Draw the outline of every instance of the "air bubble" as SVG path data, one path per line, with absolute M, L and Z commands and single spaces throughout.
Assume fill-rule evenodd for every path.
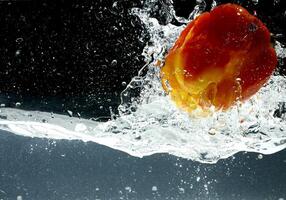
M 263 155 L 261 154 L 259 154 L 258 157 L 258 159 L 263 159 Z

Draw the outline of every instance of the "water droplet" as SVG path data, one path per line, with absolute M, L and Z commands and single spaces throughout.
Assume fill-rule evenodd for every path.
M 276 6 L 280 4 L 280 0 L 274 0 L 273 4 L 274 2 L 274 6 Z
M 250 30 L 248 31 L 255 32 L 258 28 L 258 26 L 254 23 L 250 23 L 248 29 Z
M 259 2 L 259 0 L 253 0 L 251 1 L 255 4 L 253 5 L 257 5 Z
M 16 56 L 20 55 L 21 51 L 22 50 L 17 50 L 15 53 Z
M 152 186 L 152 191 L 155 192 L 158 190 L 157 186 Z
M 68 115 L 71 117 L 73 116 L 73 112 L 69 110 L 67 110 Z
M 177 188 L 179 189 L 179 193 L 185 193 L 185 189 L 183 188 Z
M 112 60 L 111 65 L 113 67 L 115 67 L 117 64 L 117 60 Z
M 125 189 L 127 192 L 131 192 L 132 190 L 130 186 L 126 186 Z
M 115 1 L 112 6 L 114 8 L 118 6 L 118 2 L 116 1 Z
M 258 157 L 258 159 L 263 159 L 263 155 L 261 154 L 259 154 Z
M 80 118 L 81 118 L 81 114 L 77 112 L 77 117 Z
M 18 43 L 19 43 L 23 42 L 23 38 L 19 37 L 21 38 L 17 38 L 16 41 Z
M 17 200 L 23 200 L 22 196 L 18 195 L 20 196 L 17 196 Z
M 217 134 L 218 131 L 214 128 L 212 128 L 207 132 L 211 135 L 213 135 Z

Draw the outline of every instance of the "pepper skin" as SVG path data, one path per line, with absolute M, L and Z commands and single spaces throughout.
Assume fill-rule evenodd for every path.
M 275 51 L 271 45 L 270 38 L 270 34 L 267 28 L 259 19 L 252 15 L 244 8 L 235 4 L 223 4 L 213 9 L 212 11 L 203 13 L 187 25 L 166 57 L 165 62 L 161 70 L 162 83 L 164 90 L 170 94 L 177 106 L 190 113 L 197 109 L 205 111 L 212 107 L 218 110 L 226 110 L 237 102 L 246 100 L 257 92 L 267 81 L 275 69 L 277 64 L 277 59 Z

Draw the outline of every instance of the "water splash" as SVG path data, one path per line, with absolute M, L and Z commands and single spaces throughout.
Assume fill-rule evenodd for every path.
M 85 141 L 93 141 L 126 152 L 131 155 L 140 157 L 158 153 L 166 153 L 206 163 L 215 163 L 220 159 L 228 157 L 240 151 L 246 151 L 270 154 L 286 148 L 286 78 L 280 75 L 272 76 L 268 83 L 254 96 L 246 102 L 238 104 L 226 112 L 216 112 L 211 116 L 204 118 L 192 118 L 186 112 L 179 111 L 162 88 L 159 75 L 160 67 L 158 63 L 163 63 L 165 55 L 187 23 L 204 10 L 203 1 L 196 6 L 189 19 L 185 19 L 177 17 L 170 1 L 165 1 L 163 14 L 165 23 L 160 24 L 158 20 L 151 16 L 156 0 L 147 0 L 142 9 L 134 8 L 132 14 L 139 16 L 150 34 L 150 40 L 143 52 L 147 63 L 127 86 L 121 95 L 121 104 L 119 108 L 119 116 L 112 115 L 112 120 L 105 123 L 82 119 L 71 118 L 66 116 L 37 112 L 22 111 L 17 109 L 1 108 L 0 118 L 4 119 L 0 121 L 0 128 L 18 134 L 31 137 L 40 137 L 58 139 L 77 139 Z M 277 41 L 275 45 L 278 57 L 285 57 L 285 48 Z M 177 27 L 171 23 L 173 18 L 183 24 Z

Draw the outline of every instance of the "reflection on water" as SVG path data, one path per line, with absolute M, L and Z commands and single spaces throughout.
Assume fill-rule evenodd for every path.
M 285 113 L 286 85 L 286 78 L 276 73 L 257 94 L 245 103 L 239 103 L 227 112 L 216 112 L 211 116 L 201 119 L 195 118 L 177 109 L 162 89 L 159 77 L 159 68 L 154 64 L 159 60 L 163 61 L 165 55 L 189 20 L 191 20 L 201 12 L 204 6 L 199 4 L 190 15 L 189 19 L 177 17 L 171 4 L 163 4 L 164 12 L 159 13 L 161 22 L 151 16 L 159 9 L 153 5 L 157 2 L 148 0 L 142 9 L 134 8 L 132 14 L 139 16 L 149 32 L 150 40 L 144 49 L 143 55 L 147 64 L 139 72 L 127 86 L 121 95 L 121 102 L 118 115 L 111 112 L 112 121 L 102 122 L 61 115 L 35 111 L 26 111 L 1 107 L 1 129 L 25 136 L 72 140 L 77 139 L 85 141 L 93 141 L 140 157 L 157 153 L 166 153 L 206 163 L 214 163 L 220 159 L 228 157 L 240 151 L 259 152 L 265 154 L 271 154 L 286 148 L 286 117 Z M 275 47 L 279 58 L 285 57 L 285 48 L 277 41 Z M 175 19 L 179 25 L 170 22 Z

